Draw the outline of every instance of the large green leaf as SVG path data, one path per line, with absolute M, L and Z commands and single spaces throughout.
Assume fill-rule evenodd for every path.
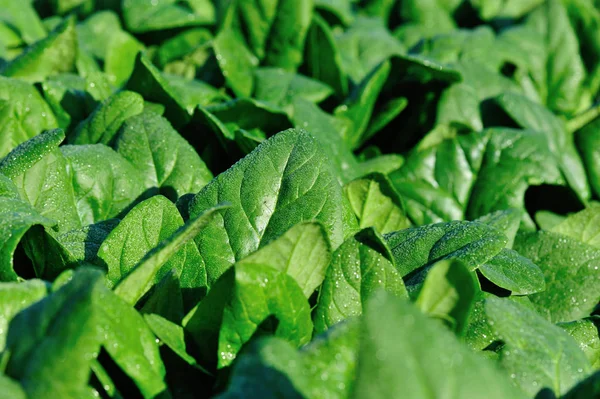
M 396 298 L 382 293 L 371 299 L 367 305 L 366 314 L 363 325 L 356 378 L 352 398 L 375 398 L 408 397 L 418 399 L 437 397 L 456 398 L 523 398 L 527 397 L 512 386 L 508 377 L 502 373 L 490 362 L 461 344 L 451 332 L 443 328 L 439 323 L 428 318 L 406 300 Z
M 10 377 L 20 382 L 28 397 L 46 397 L 77 398 L 85 397 L 90 372 L 91 362 L 98 354 L 100 342 L 97 326 L 99 318 L 94 302 L 94 296 L 103 288 L 101 272 L 85 269 L 75 274 L 72 281 L 54 293 L 18 314 L 10 324 L 5 348 L 10 354 L 5 372 Z
M 347 398 L 352 388 L 356 364 L 359 334 L 359 325 L 356 319 L 348 322 L 338 324 L 326 333 L 318 336 L 314 340 L 299 351 L 283 340 L 276 338 L 264 338 L 254 343 L 246 350 L 241 353 L 233 368 L 228 390 L 218 398 L 248 398 L 252 397 L 271 398 L 281 397 L 290 398 L 319 398 L 340 399 Z
M 434 224 L 415 228 L 411 228 L 388 234 L 384 237 L 390 247 L 398 269 L 402 276 L 406 276 L 424 267 L 443 259 L 459 259 L 472 271 L 496 256 L 505 246 L 507 242 L 507 238 L 503 233 L 492 227 L 478 222 L 454 221 L 452 222 Z
M 533 233 L 527 233 L 519 236 L 515 242 L 514 249 L 524 256 L 530 259 L 542 269 L 546 282 L 546 290 L 531 296 L 531 300 L 539 307 L 547 312 L 551 321 L 556 322 L 569 322 L 587 316 L 592 312 L 600 298 L 600 251 L 589 245 L 569 237 L 554 233 L 542 231 Z
M 183 220 L 174 204 L 162 196 L 155 196 L 136 205 L 106 238 L 100 247 L 97 255 L 107 269 L 107 277 L 109 286 L 115 286 L 133 270 L 148 253 L 160 243 L 172 236 L 183 224 Z M 157 272 L 153 282 L 157 282 L 174 267 L 180 275 L 186 266 L 196 269 L 193 274 L 197 276 L 198 280 L 193 282 L 199 284 L 198 288 L 205 285 L 206 278 L 202 259 L 193 243 L 188 243 L 183 249 L 172 254 Z
M 585 377 L 590 370 L 589 362 L 574 340 L 564 331 L 545 320 L 535 312 L 527 308 L 505 299 L 489 298 L 486 302 L 485 308 L 493 329 L 501 338 L 504 343 L 499 353 L 499 362 L 511 376 L 514 384 L 519 387 L 530 396 L 536 395 L 542 388 L 551 388 L 557 395 L 564 393 Z
M 568 236 L 594 247 L 600 248 L 600 227 L 599 223 L 600 219 L 600 207 L 596 205 L 585 209 L 569 216 L 560 223 L 553 227 L 551 231 L 557 233 Z
M 598 369 L 600 365 L 600 338 L 598 326 L 599 320 L 598 316 L 593 316 L 588 318 L 577 320 L 572 322 L 556 324 L 568 333 L 577 343 L 582 351 L 584 352 L 590 363 L 595 369 Z
M 278 134 L 261 144 L 250 154 L 227 171 L 218 176 L 196 195 L 190 203 L 189 212 L 192 217 L 221 202 L 229 202 L 233 205 L 206 227 L 195 240 L 206 266 L 209 286 L 213 284 L 224 271 L 233 264 L 279 236 L 299 222 L 313 220 L 321 222 L 334 248 L 340 244 L 342 239 L 342 218 L 341 189 L 332 173 L 327 159 L 311 136 L 304 131 L 291 129 Z
M 211 223 L 218 212 L 228 207 L 228 205 L 219 204 L 190 219 L 186 224 L 180 227 L 166 239 L 162 241 L 143 257 L 129 272 L 125 277 L 120 280 L 115 288 L 115 293 L 131 304 L 135 304 L 149 291 L 159 275 L 165 271 L 167 262 L 175 256 L 185 255 L 187 262 L 175 270 L 180 277 L 182 288 L 188 289 L 188 300 L 197 302 L 204 294 L 205 272 L 201 261 L 196 252 L 192 241 L 207 225 Z

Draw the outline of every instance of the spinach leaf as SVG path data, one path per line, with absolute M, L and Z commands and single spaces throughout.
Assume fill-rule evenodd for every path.
M 319 332 L 324 331 L 342 320 L 355 316 L 360 316 L 366 303 L 371 296 L 380 289 L 384 289 L 389 292 L 402 297 L 406 297 L 406 292 L 402 278 L 396 269 L 394 261 L 386 244 L 378 233 L 372 229 L 365 229 L 345 241 L 334 253 L 321 289 L 314 317 L 315 329 Z
M 504 375 L 487 360 L 461 345 L 451 332 L 441 327 L 439 322 L 430 320 L 404 299 L 398 299 L 382 293 L 371 299 L 367 305 L 366 314 L 363 324 L 359 354 L 356 379 L 352 397 L 388 398 L 400 395 L 407 395 L 413 398 L 437 397 L 445 395 L 454 398 L 476 397 L 483 396 L 494 398 L 522 398 L 527 397 L 512 386 L 508 377 Z M 477 373 L 477 379 L 472 378 L 473 373 Z
M 189 206 L 190 216 L 194 217 L 218 203 L 226 201 L 231 203 L 232 207 L 225 211 L 204 229 L 195 240 L 206 266 L 209 287 L 233 264 L 279 236 L 295 224 L 303 221 L 316 220 L 321 222 L 334 248 L 340 245 L 343 236 L 341 221 L 342 212 L 341 199 L 342 194 L 327 159 L 313 138 L 306 131 L 289 129 L 264 142 L 245 158 L 213 180 L 194 197 Z
M 588 360 L 572 338 L 564 331 L 545 320 L 535 312 L 505 299 L 493 298 L 487 298 L 485 308 L 493 328 L 504 342 L 504 346 L 500 349 L 500 363 L 511 375 L 513 383 L 529 395 L 535 395 L 543 388 L 550 388 L 557 394 L 563 394 L 577 383 L 582 380 L 590 368 Z
M 144 112 L 139 115 L 128 119 L 123 125 L 114 145 L 117 152 L 131 163 L 136 166 L 140 180 L 146 189 L 156 189 L 174 201 L 184 194 L 197 192 L 212 179 L 212 174 L 190 144 L 174 130 L 169 121 L 157 114 L 150 112 Z
M 566 322 L 575 320 L 589 315 L 599 301 L 598 290 L 600 259 L 600 252 L 591 246 L 569 237 L 554 233 L 540 231 L 520 235 L 515 242 L 514 249 L 522 255 L 530 259 L 541 268 L 546 280 L 546 290 L 530 297 L 533 303 L 540 308 L 546 310 L 552 322 Z

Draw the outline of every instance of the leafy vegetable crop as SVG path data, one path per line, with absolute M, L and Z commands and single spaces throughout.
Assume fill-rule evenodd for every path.
M 0 0 L 0 399 L 164 398 L 451 399 L 600 398 L 600 0 Z

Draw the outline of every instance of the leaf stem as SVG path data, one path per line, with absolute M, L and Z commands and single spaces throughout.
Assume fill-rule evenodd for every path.
M 595 104 L 591 108 L 576 116 L 572 119 L 567 122 L 566 126 L 569 133 L 574 133 L 579 130 L 599 116 L 600 116 L 600 104 Z

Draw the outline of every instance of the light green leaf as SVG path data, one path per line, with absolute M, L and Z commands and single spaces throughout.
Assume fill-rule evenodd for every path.
M 4 351 L 5 347 L 9 323 L 19 312 L 45 297 L 48 292 L 48 287 L 44 281 L 34 279 L 19 283 L 14 282 L 8 283 L 0 283 L 0 302 L 2 305 L 0 309 L 0 351 Z
M 577 343 L 588 359 L 589 362 L 595 370 L 600 367 L 600 339 L 598 326 L 599 320 L 598 316 L 593 316 L 591 317 L 582 319 L 566 323 L 558 323 L 557 325 L 567 332 Z
M 155 2 L 150 2 L 143 0 L 124 0 L 122 6 L 123 18 L 128 29 L 136 33 L 140 33 L 167 29 L 172 28 L 210 24 L 215 21 L 215 9 L 211 2 L 207 1 L 197 1 L 189 0 L 181 3 L 174 0 L 158 0 Z
M 300 222 L 279 237 L 238 262 L 238 264 L 259 264 L 268 265 L 292 276 L 308 298 L 323 281 L 326 270 L 331 260 L 331 248 L 325 231 L 320 224 L 312 222 Z
M 0 172 L 10 178 L 18 189 L 21 198 L 35 208 L 42 216 L 57 221 L 57 231 L 62 232 L 82 226 L 78 215 L 73 188 L 67 170 L 67 161 L 58 147 L 65 137 L 62 129 L 55 129 L 36 136 L 12 150 L 4 159 L 0 160 Z
M 592 206 L 569 216 L 563 221 L 551 229 L 551 231 L 557 233 L 568 236 L 594 247 L 600 249 L 600 206 Z
M 442 320 L 459 336 L 464 334 L 473 304 L 479 288 L 475 274 L 467 269 L 461 262 L 454 260 L 445 260 L 435 263 L 429 272 L 414 304 L 424 313 Z
M 319 398 L 340 399 L 347 398 L 352 389 L 358 349 L 359 327 L 357 320 L 352 320 L 335 326 L 326 333 L 318 336 L 299 351 L 282 339 L 274 338 L 263 338 L 251 344 L 249 348 L 241 353 L 233 368 L 230 383 L 226 392 L 217 398 L 221 399 L 246 398 L 251 397 L 272 398 L 276 397 L 295 398 Z
M 383 234 L 389 233 L 407 228 L 411 225 L 410 221 L 406 216 L 402 200 L 389 181 L 383 174 L 372 174 L 353 181 L 344 186 L 344 191 L 350 203 L 351 207 L 359 222 L 359 228 L 373 227 L 379 232 Z

